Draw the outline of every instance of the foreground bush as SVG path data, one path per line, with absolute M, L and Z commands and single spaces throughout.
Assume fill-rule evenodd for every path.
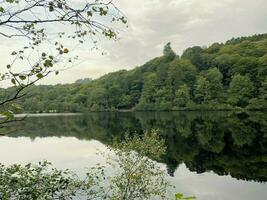
M 17 164 L 9 166 L 0 165 L 0 200 L 50 200 L 59 199 L 64 200 L 77 199 L 93 199 L 131 200 L 160 199 L 175 199 L 179 200 L 186 199 L 194 199 L 192 198 L 186 198 L 181 194 L 171 194 L 172 185 L 168 182 L 166 172 L 158 165 L 160 164 L 150 159 L 155 159 L 159 160 L 166 150 L 164 143 L 160 138 L 156 130 L 150 132 L 146 132 L 142 137 L 137 136 L 131 137 L 126 135 L 125 140 L 120 142 L 115 141 L 112 147 L 109 147 L 109 152 L 105 156 L 107 161 L 105 166 L 98 165 L 89 169 L 82 181 L 75 173 L 68 170 L 61 170 L 52 168 L 52 164 L 46 161 L 38 163 L 37 165 L 29 164 L 23 166 Z M 107 172 L 112 170 L 112 174 Z

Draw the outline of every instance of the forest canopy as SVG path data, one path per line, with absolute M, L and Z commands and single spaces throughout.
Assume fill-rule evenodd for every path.
M 107 74 L 96 80 L 87 79 L 77 81 L 76 83 L 51 86 L 40 85 L 29 88 L 30 98 L 23 99 L 19 102 L 24 110 L 24 112 L 78 112 L 128 110 L 151 111 L 176 110 L 225 110 L 245 108 L 248 109 L 267 109 L 267 34 L 263 34 L 246 37 L 242 37 L 229 40 L 224 43 L 215 43 L 207 48 L 196 46 L 186 49 L 180 57 L 172 50 L 170 42 L 165 46 L 163 52 L 163 56 L 152 59 L 143 65 L 128 71 L 123 70 Z M 0 99 L 8 97 L 14 88 L 2 89 Z

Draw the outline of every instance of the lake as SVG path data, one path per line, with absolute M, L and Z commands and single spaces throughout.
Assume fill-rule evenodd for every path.
M 123 138 L 126 131 L 132 134 L 142 134 L 145 130 L 158 129 L 162 137 L 167 141 L 167 154 L 162 161 L 169 175 L 169 179 L 176 187 L 177 192 L 181 192 L 187 195 L 194 195 L 200 200 L 267 200 L 267 113 L 257 112 L 246 113 L 218 112 L 149 112 L 143 113 L 93 113 L 81 115 L 63 115 L 30 117 L 20 124 L 15 131 L 6 136 L 0 137 L 0 157 L 3 164 L 35 162 L 46 159 L 52 162 L 58 168 L 68 168 L 82 175 L 86 167 L 104 161 L 97 152 L 106 150 L 106 145 L 111 143 L 114 138 Z

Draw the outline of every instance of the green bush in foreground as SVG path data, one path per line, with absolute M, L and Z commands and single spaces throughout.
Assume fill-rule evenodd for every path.
M 69 200 L 79 198 L 92 200 L 97 199 L 125 200 L 166 199 L 184 200 L 185 199 L 196 199 L 193 197 L 185 197 L 179 193 L 175 195 L 171 192 L 172 187 L 168 181 L 166 173 L 159 165 L 160 164 L 150 159 L 160 159 L 165 152 L 166 148 L 163 140 L 159 136 L 157 131 L 154 130 L 146 133 L 141 137 L 137 136 L 130 137 L 126 135 L 125 140 L 120 142 L 115 141 L 113 146 L 109 148 L 108 154 L 106 156 L 106 166 L 98 165 L 89 169 L 86 174 L 84 179 L 82 180 L 74 173 L 68 170 L 60 170 L 52 167 L 51 163 L 46 161 L 40 162 L 36 165 L 31 164 L 23 165 L 16 164 L 9 166 L 0 165 L 0 200 L 54 200 L 54 199 Z M 113 171 L 112 175 L 106 171 Z

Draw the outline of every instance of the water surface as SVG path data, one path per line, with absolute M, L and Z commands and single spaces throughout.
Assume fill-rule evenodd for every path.
M 126 131 L 132 134 L 141 134 L 146 130 L 159 129 L 161 135 L 166 141 L 168 147 L 167 154 L 162 160 L 170 176 L 171 182 L 177 187 L 177 191 L 197 196 L 199 200 L 263 200 L 267 199 L 267 113 L 254 112 L 250 113 L 210 112 L 162 112 L 160 113 L 93 113 L 85 115 L 53 116 L 46 116 L 30 117 L 11 134 L 7 137 L 0 137 L 0 154 L 1 162 L 5 164 L 35 162 L 46 159 L 52 162 L 56 167 L 72 169 L 81 175 L 84 171 L 85 167 L 93 165 L 104 160 L 96 153 L 100 150 L 105 150 L 108 143 L 109 145 L 114 137 L 123 138 Z

